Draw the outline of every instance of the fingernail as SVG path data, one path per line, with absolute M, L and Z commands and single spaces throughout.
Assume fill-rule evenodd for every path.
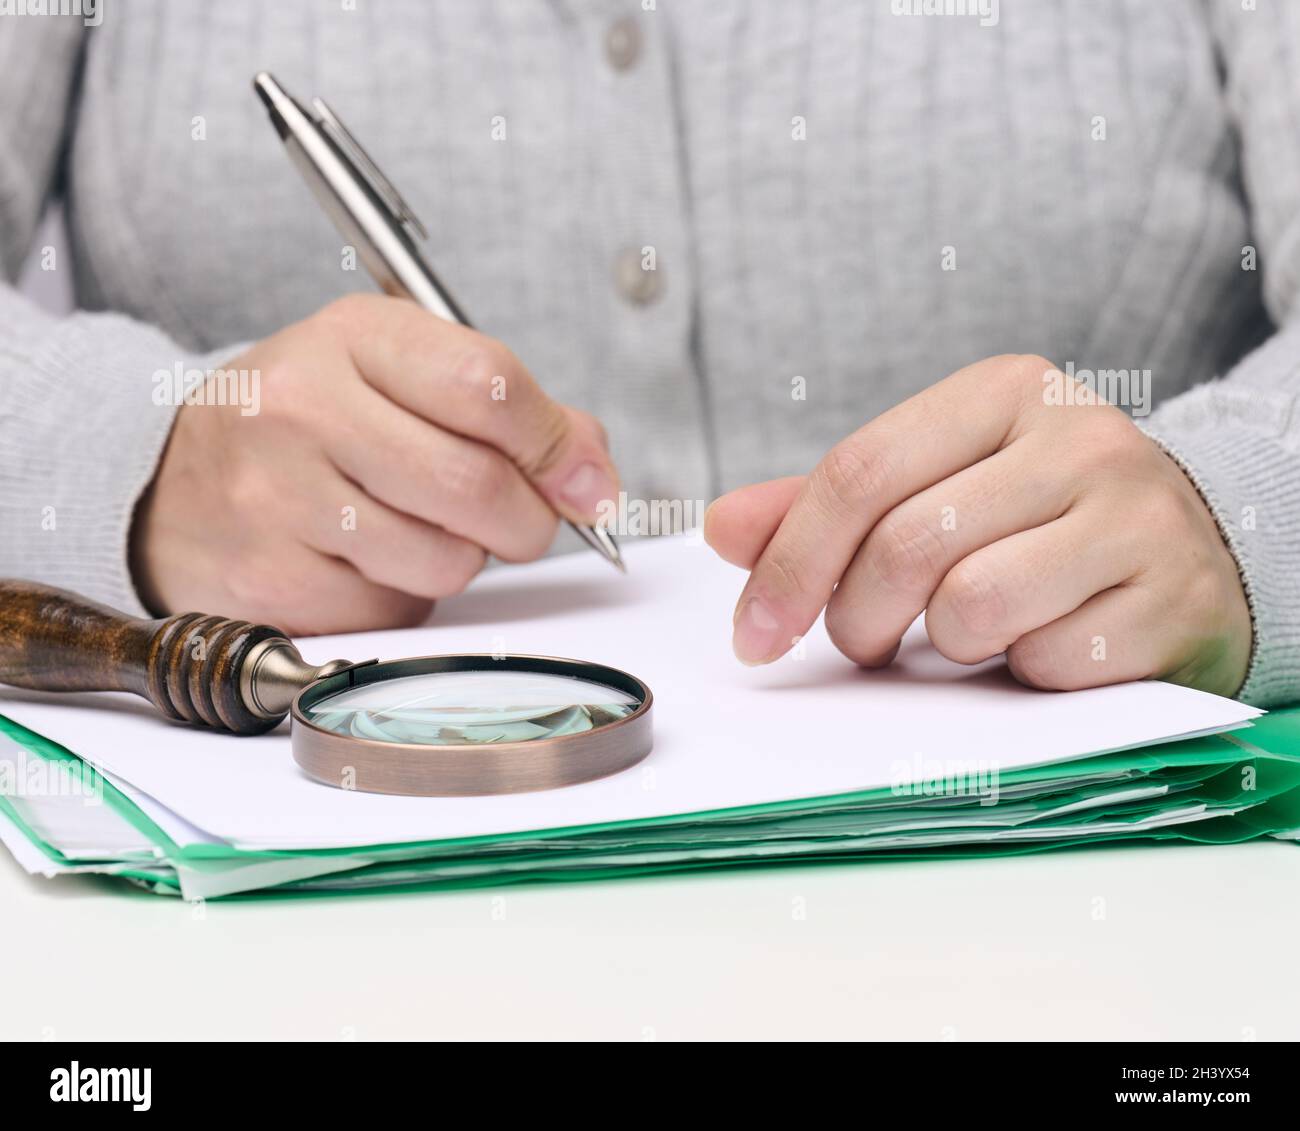
M 616 491 L 616 484 L 611 475 L 603 468 L 593 463 L 584 463 L 574 470 L 558 489 L 558 493 L 562 499 L 578 512 L 590 518 L 598 517 L 601 504 L 613 501 Z
M 780 623 L 760 599 L 751 597 L 739 612 L 735 624 L 733 636 L 733 649 L 740 662 L 753 666 L 765 662 L 778 648 L 780 633 Z

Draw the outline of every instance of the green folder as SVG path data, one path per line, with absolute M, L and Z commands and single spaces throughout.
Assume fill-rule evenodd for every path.
M 1016 854 L 1128 841 L 1230 843 L 1266 836 L 1300 840 L 1300 707 L 1260 717 L 1246 730 L 1001 772 L 995 804 L 988 795 L 899 795 L 889 788 L 670 816 L 489 836 L 297 851 L 244 851 L 225 843 L 177 844 L 124 792 L 104 780 L 101 806 L 71 792 L 29 796 L 0 788 L 0 825 L 11 848 L 39 854 L 47 873 L 99 871 L 159 893 L 192 899 L 364 891 L 407 887 L 449 889 L 549 880 L 582 880 L 713 868 Z M 0 715 L 0 740 L 52 773 L 86 774 L 86 764 L 74 753 Z

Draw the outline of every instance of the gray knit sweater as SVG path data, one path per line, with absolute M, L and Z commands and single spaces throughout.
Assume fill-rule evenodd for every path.
M 368 281 L 345 268 L 339 240 L 291 169 L 248 83 L 264 67 L 301 96 L 324 95 L 371 149 L 431 229 L 431 258 L 480 326 L 511 345 L 555 396 L 601 415 L 633 497 L 696 500 L 762 477 L 805 471 L 843 434 L 962 365 L 999 351 L 1034 352 L 1079 369 L 1149 369 L 1157 410 L 1145 423 L 1198 483 L 1238 560 L 1250 595 L 1257 641 L 1243 698 L 1264 705 L 1300 698 L 1300 2 L 1224 0 L 948 0 L 277 0 L 105 0 L 97 27 L 71 16 L 0 15 L 0 263 L 14 280 L 48 200 L 64 195 L 72 233 L 78 314 L 56 321 L 0 285 L 0 574 L 34 577 L 138 609 L 125 554 L 133 506 L 152 474 L 173 418 L 150 398 L 157 369 L 208 364 Z M 654 279 L 636 278 L 645 249 L 653 249 Z

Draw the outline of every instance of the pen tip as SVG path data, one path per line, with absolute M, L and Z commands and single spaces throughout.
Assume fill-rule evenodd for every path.
M 610 563 L 623 574 L 627 574 L 627 569 L 619 547 L 612 535 L 606 528 L 598 526 L 593 528 L 597 546 Z
M 252 81 L 253 88 L 265 107 L 276 131 L 282 139 L 286 138 L 290 130 L 285 116 L 299 109 L 269 71 L 259 71 Z
M 617 543 L 611 533 L 604 526 L 574 523 L 570 521 L 569 525 L 586 543 L 622 573 L 626 574 L 628 571 Z

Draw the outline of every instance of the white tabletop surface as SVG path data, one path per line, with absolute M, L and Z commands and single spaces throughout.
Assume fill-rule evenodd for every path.
M 6 973 L 0 1039 L 223 1039 L 564 1038 L 628 1040 L 814 1038 L 1275 1040 L 1300 1038 L 1300 845 L 1269 842 L 1226 847 L 1131 847 L 990 860 L 805 867 L 473 891 L 188 905 L 97 877 L 31 878 L 5 854 L 0 859 L 0 956 Z

